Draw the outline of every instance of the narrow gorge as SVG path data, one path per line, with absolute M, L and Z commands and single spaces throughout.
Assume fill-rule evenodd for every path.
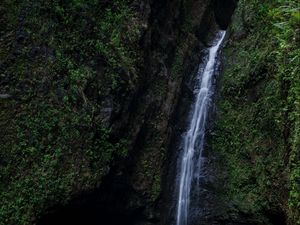
M 300 142 L 300 7 L 298 1 L 216 0 L 88 0 L 33 0 L 1 0 L 0 8 L 0 225 L 246 225 L 300 225 Z
M 196 221 L 201 218 L 201 210 L 202 210 L 200 202 L 204 200 L 199 195 L 201 187 L 202 188 L 200 183 L 205 175 L 202 165 L 203 165 L 206 159 L 203 154 L 205 139 L 206 125 L 208 118 L 209 111 L 213 103 L 212 97 L 214 93 L 213 88 L 213 81 L 215 78 L 218 62 L 217 58 L 219 49 L 225 36 L 226 32 L 224 31 L 218 33 L 217 43 L 213 43 L 213 46 L 209 48 L 208 58 L 203 65 L 200 65 L 197 74 L 195 87 L 193 92 L 196 93 L 195 101 L 189 116 L 190 118 L 188 130 L 183 134 L 183 138 L 180 149 L 181 151 L 179 160 L 180 168 L 176 175 L 180 180 L 174 184 L 178 187 L 177 209 L 176 216 L 176 225 L 184 225 L 191 224 L 194 216 Z M 195 209 L 192 210 L 192 204 Z

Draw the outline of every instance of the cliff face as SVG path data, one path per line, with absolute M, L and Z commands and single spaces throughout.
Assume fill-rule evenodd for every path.
M 299 88 L 299 14 L 296 1 L 275 2 L 240 1 L 230 31 L 230 36 L 225 52 L 225 63 L 220 96 L 217 104 L 219 108 L 214 132 L 210 140 L 212 151 L 219 155 L 219 166 L 227 171 L 223 176 L 224 185 L 220 191 L 222 198 L 229 203 L 228 208 L 232 218 L 238 218 L 239 212 L 246 217 L 254 214 L 253 224 L 299 224 L 299 165 L 299 99 L 300 95 Z
M 78 0 L 67 1 L 8 1 L 4 0 L 0 7 L 1 21 L 0 45 L 1 69 L 1 117 L 0 190 L 1 207 L 0 212 L 0 224 L 39 224 L 60 223 L 85 224 L 108 220 L 110 224 L 118 223 L 139 224 L 159 223 L 160 219 L 161 197 L 161 181 L 172 130 L 171 120 L 181 92 L 184 76 L 192 74 L 201 59 L 201 51 L 209 42 L 217 28 L 217 22 L 223 28 L 228 25 L 235 1 L 188 0 L 166 1 L 109 1 L 95 0 L 86 2 Z M 223 14 L 222 7 L 225 7 L 228 13 Z M 81 216 L 87 220 L 80 221 Z
M 217 29 L 227 27 L 236 4 L 235 0 L 123 0 L 21 1 L 2 0 L 0 7 L 0 135 L 0 224 L 79 224 L 167 224 L 173 182 L 171 157 L 176 143 L 171 143 L 182 130 L 180 123 L 190 99 L 190 91 L 186 82 L 203 58 L 202 50 L 209 44 Z M 299 136 L 300 111 L 299 106 L 299 16 L 296 0 L 267 2 L 249 1 L 239 1 L 239 7 L 229 32 L 228 46 L 225 50 L 225 65 L 215 125 L 210 134 L 208 157 L 212 160 L 207 169 L 213 177 L 207 188 L 212 191 L 214 198 L 209 198 L 207 224 L 299 224 Z

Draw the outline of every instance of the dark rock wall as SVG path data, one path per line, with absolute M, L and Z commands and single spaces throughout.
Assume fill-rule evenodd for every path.
M 168 151 L 174 127 L 178 123 L 173 123 L 171 118 L 177 113 L 176 106 L 188 79 L 196 70 L 203 54 L 202 50 L 207 46 L 218 28 L 213 9 L 215 3 L 208 1 L 171 1 L 157 2 L 153 1 L 147 8 L 151 8 L 148 23 L 148 29 L 145 33 L 142 43 L 145 50 L 144 59 L 144 69 L 140 80 L 140 84 L 134 99 L 129 105 L 130 111 L 125 111 L 125 115 L 130 112 L 129 116 L 120 115 L 120 121 L 114 121 L 113 126 L 121 126 L 117 129 L 120 133 L 129 132 L 133 139 L 133 147 L 124 163 L 117 164 L 109 175 L 108 190 L 114 180 L 123 180 L 127 189 L 123 210 L 127 209 L 129 213 L 138 212 L 136 224 L 149 224 L 154 223 L 165 224 L 170 223 L 161 218 L 161 212 L 168 213 L 170 205 L 162 195 L 170 193 L 161 193 L 161 187 L 168 178 L 163 175 L 165 171 L 171 169 L 168 165 L 175 166 L 170 160 Z M 107 205 L 114 201 L 108 200 Z M 118 187 L 122 191 L 124 187 Z

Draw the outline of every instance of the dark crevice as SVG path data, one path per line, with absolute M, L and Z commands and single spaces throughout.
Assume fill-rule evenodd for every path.
M 216 20 L 216 21 L 220 27 L 222 29 L 226 30 L 228 27 L 231 21 L 232 16 L 237 6 L 237 4 L 238 0 L 214 0 L 214 12 Z
M 84 193 L 72 200 L 68 205 L 55 207 L 49 213 L 45 215 L 39 220 L 38 225 L 130 225 L 134 224 L 138 221 L 143 220 L 142 212 L 144 207 L 128 209 L 127 204 L 129 201 L 130 194 L 132 191 L 126 180 L 123 176 L 115 177 L 113 181 L 109 175 L 108 175 L 100 188 L 89 193 Z

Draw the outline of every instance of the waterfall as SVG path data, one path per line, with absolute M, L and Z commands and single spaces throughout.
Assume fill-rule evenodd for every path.
M 213 93 L 212 82 L 213 84 L 213 77 L 216 70 L 218 51 L 225 36 L 226 31 L 220 31 L 217 36 L 215 41 L 215 45 L 209 48 L 208 60 L 204 64 L 200 64 L 197 76 L 199 83 L 195 89 L 196 97 L 192 109 L 190 113 L 191 117 L 190 123 L 187 132 L 183 135 L 182 142 L 182 151 L 179 164 L 180 168 L 179 175 L 179 187 L 177 203 L 177 210 L 176 225 L 187 225 L 188 223 L 191 189 L 192 183 L 194 179 L 198 179 L 202 176 L 201 172 L 202 156 L 203 147 L 204 147 L 205 130 L 209 108 Z

